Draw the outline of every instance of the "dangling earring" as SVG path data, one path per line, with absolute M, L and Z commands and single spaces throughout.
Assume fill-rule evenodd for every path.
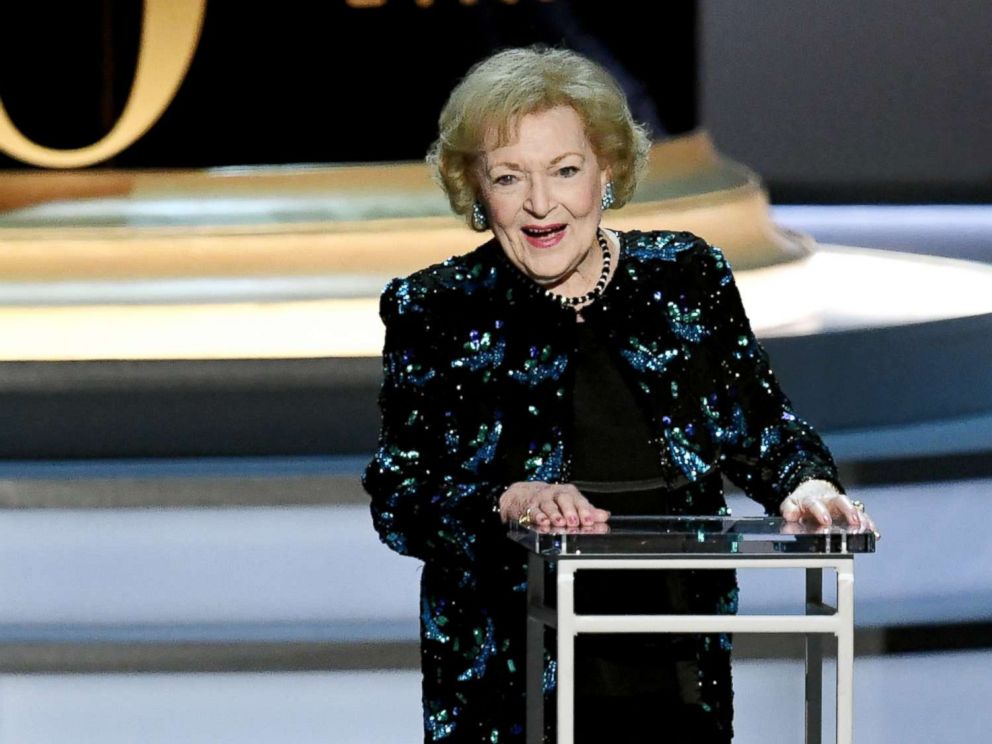
M 602 208 L 604 211 L 612 207 L 615 202 L 615 195 L 612 181 L 609 181 L 605 186 L 602 198 Z
M 472 224 L 474 229 L 481 232 L 488 228 L 488 221 L 481 204 L 478 200 L 473 204 L 472 215 Z

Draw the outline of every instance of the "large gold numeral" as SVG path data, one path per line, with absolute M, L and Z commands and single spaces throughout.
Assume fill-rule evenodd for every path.
M 103 139 L 86 147 L 62 150 L 44 147 L 28 139 L 16 128 L 0 101 L 0 151 L 24 162 L 48 168 L 71 168 L 92 165 L 120 153 L 147 132 L 171 103 L 188 70 L 199 41 L 207 0 L 144 0 L 144 12 L 137 64 L 130 94 L 119 119 Z

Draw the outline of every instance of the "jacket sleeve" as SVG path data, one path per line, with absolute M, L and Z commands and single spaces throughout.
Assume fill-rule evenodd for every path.
M 380 298 L 379 314 L 385 326 L 385 340 L 382 357 L 383 375 L 379 396 L 381 418 L 377 447 L 362 476 L 363 487 L 370 496 L 372 521 L 381 540 L 396 552 L 429 561 L 440 561 L 454 567 L 470 564 L 493 541 L 506 540 L 506 529 L 498 514 L 498 497 L 510 485 L 489 481 L 460 467 L 456 454 L 447 448 L 445 406 L 456 397 L 435 346 L 429 311 L 425 310 L 415 288 L 409 280 L 396 278 L 387 285 Z
M 770 366 L 768 355 L 753 333 L 728 261 L 719 248 L 699 239 L 691 254 L 695 260 L 694 275 L 703 288 L 701 302 L 711 315 L 710 333 L 705 342 L 709 348 L 710 360 L 717 373 L 715 394 L 704 403 L 711 432 L 720 445 L 722 471 L 750 497 L 764 506 L 766 513 L 778 516 L 781 502 L 803 481 L 817 479 L 829 481 L 840 493 L 844 493 L 832 455 L 814 428 L 796 413 L 790 400 L 782 390 Z

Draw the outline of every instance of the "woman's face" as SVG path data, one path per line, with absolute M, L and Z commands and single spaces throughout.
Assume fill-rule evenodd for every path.
M 510 260 L 537 283 L 560 292 L 570 286 L 577 292 L 585 291 L 583 277 L 597 278 L 601 265 L 596 236 L 601 216 L 601 198 L 609 176 L 608 169 L 601 169 L 578 114 L 569 106 L 560 106 L 543 112 L 526 115 L 520 119 L 517 141 L 495 149 L 488 146 L 493 137 L 488 137 L 477 171 L 483 205 L 493 232 Z

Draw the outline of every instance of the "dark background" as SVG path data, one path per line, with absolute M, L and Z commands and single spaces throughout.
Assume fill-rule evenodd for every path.
M 623 82 L 637 117 L 651 125 L 658 137 L 686 132 L 702 121 L 722 152 L 754 168 L 765 179 L 774 202 L 987 202 L 992 200 L 992 4 L 984 0 L 953 0 L 937 4 L 924 0 L 801 0 L 636 2 L 632 0 L 479 1 L 473 6 L 442 0 L 422 9 L 411 0 L 390 0 L 381 8 L 350 8 L 344 0 L 252 4 L 226 0 L 210 0 L 201 43 L 188 76 L 170 109 L 142 140 L 100 168 L 189 167 L 267 163 L 370 162 L 421 158 L 434 136 L 436 117 L 451 87 L 472 63 L 501 47 L 541 41 L 574 47 L 605 63 Z M 0 96 L 21 130 L 40 143 L 55 147 L 75 147 L 94 142 L 110 128 L 128 95 L 137 47 L 141 2 L 103 0 L 35 1 L 5 4 L 0 24 Z M 29 167 L 0 155 L 0 169 Z
M 700 0 L 701 115 L 722 152 L 758 170 L 770 188 L 772 202 L 876 202 L 943 203 L 992 201 L 992 3 L 987 0 L 829 0 L 764 0 L 756 1 Z
M 481 0 L 472 7 L 445 0 L 423 9 L 410 0 L 391 0 L 381 8 L 351 8 L 342 0 L 254 4 L 224 0 L 209 1 L 200 44 L 187 77 L 171 107 L 146 136 L 122 154 L 96 167 L 179 167 L 302 162 L 361 162 L 422 159 L 435 136 L 437 117 L 452 87 L 473 63 L 498 49 L 541 41 L 580 50 L 607 66 L 624 84 L 638 119 L 651 125 L 657 137 L 691 130 L 696 124 L 695 3 L 682 0 L 651 9 L 653 21 L 668 29 L 663 44 L 649 26 L 628 22 L 646 7 L 631 0 L 610 3 L 522 0 L 512 5 L 496 0 Z M 0 97 L 22 132 L 43 145 L 70 149 L 94 142 L 109 130 L 126 101 L 134 71 L 141 19 L 140 3 L 91 1 L 75 3 L 37 1 L 6 8 L 0 39 Z M 24 165 L 0 155 L 0 168 L 20 168 Z

